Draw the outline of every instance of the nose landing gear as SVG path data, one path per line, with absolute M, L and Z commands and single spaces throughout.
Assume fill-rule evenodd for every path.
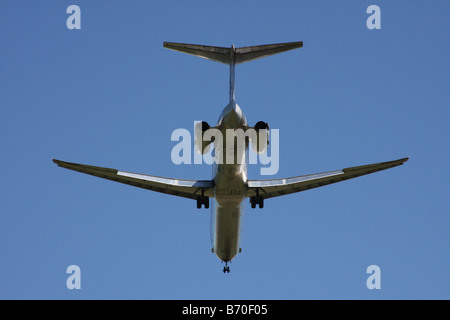
M 228 261 L 225 261 L 225 265 L 226 264 L 224 268 L 223 271 L 225 273 L 229 273 L 230 272 L 230 268 L 227 264 L 228 264 Z

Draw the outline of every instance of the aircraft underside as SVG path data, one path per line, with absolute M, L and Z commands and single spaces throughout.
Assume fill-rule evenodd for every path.
M 216 140 L 207 142 L 202 141 L 195 146 L 199 152 L 203 154 L 210 143 L 215 149 L 215 156 L 224 160 L 215 166 L 212 180 L 191 180 L 167 178 L 118 170 L 109 168 L 74 163 L 53 159 L 54 163 L 61 167 L 102 178 L 161 193 L 195 200 L 199 209 L 203 206 L 207 209 L 212 198 L 211 232 L 212 250 L 221 261 L 225 263 L 224 273 L 230 271 L 228 264 L 240 251 L 240 240 L 245 203 L 248 198 L 252 208 L 258 206 L 262 209 L 265 200 L 276 197 L 308 190 L 339 182 L 401 165 L 410 158 L 403 158 L 396 160 L 318 173 L 279 179 L 255 180 L 249 180 L 247 176 L 248 151 L 249 141 L 245 142 L 244 152 L 239 153 L 237 148 L 233 147 L 234 157 L 228 160 L 223 156 L 229 151 L 225 140 L 221 147 Z M 237 48 L 233 45 L 229 48 L 177 43 L 165 42 L 164 47 L 201 57 L 210 60 L 230 65 L 230 99 L 228 105 L 223 109 L 216 126 L 212 127 L 203 120 L 195 129 L 195 136 L 202 137 L 209 130 L 218 130 L 224 137 L 227 129 L 253 130 L 257 132 L 268 132 L 268 123 L 261 121 L 257 122 L 253 127 L 249 127 L 242 111 L 235 101 L 235 65 L 282 52 L 302 47 L 304 42 L 295 42 Z M 253 141 L 252 147 L 257 146 L 256 152 L 265 152 L 264 143 L 260 150 L 260 144 Z M 261 142 L 266 140 L 258 136 Z

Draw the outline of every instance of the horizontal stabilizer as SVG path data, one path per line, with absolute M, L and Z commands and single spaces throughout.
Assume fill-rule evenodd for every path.
M 189 44 L 166 42 L 164 42 L 163 46 L 169 49 L 186 53 L 207 59 L 227 64 L 230 59 L 230 48 L 209 46 L 201 45 Z
M 273 44 L 235 48 L 232 45 L 230 48 L 222 47 L 180 43 L 164 42 L 163 46 L 166 48 L 186 53 L 214 61 L 226 64 L 238 64 L 269 56 L 275 54 L 286 51 L 302 47 L 304 42 L 300 41 L 298 42 L 294 42 Z
M 236 53 L 235 60 L 235 64 L 243 63 L 249 61 L 265 57 L 279 53 L 302 47 L 304 42 L 300 41 L 298 42 L 294 42 L 274 44 L 256 46 L 244 47 L 239 48 L 235 49 Z

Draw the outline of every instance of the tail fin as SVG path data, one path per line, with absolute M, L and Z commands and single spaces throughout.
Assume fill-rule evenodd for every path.
M 168 42 L 164 42 L 164 47 L 170 49 L 186 53 L 214 61 L 226 64 L 238 64 L 269 56 L 275 54 L 294 49 L 299 48 L 303 46 L 303 41 L 295 42 L 273 44 L 236 48 L 233 45 L 231 48 L 210 46 L 178 43 Z
M 294 49 L 299 48 L 303 46 L 303 41 L 295 42 L 272 44 L 246 47 L 236 48 L 232 44 L 231 48 L 200 45 L 168 42 L 164 42 L 163 46 L 166 48 L 186 53 L 214 61 L 230 65 L 230 91 L 229 89 L 230 102 L 235 100 L 235 64 L 238 64 L 269 56 L 275 54 Z

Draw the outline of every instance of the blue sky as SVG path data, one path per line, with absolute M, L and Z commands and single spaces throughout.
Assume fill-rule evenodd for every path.
M 367 1 L 38 1 L 4 1 L 0 5 L 0 139 L 2 147 L 0 173 L 0 299 L 450 299 L 450 242 L 449 97 L 450 2 L 444 1 Z M 237 66 L 236 73 L 236 99 L 251 125 L 262 119 L 280 131 L 280 178 L 384 161 L 411 156 L 404 166 L 329 186 L 266 201 L 264 210 L 246 208 L 241 253 L 231 262 L 231 274 L 222 274 L 222 264 L 210 251 L 210 210 L 197 210 L 195 202 L 119 184 L 56 167 L 51 158 L 161 176 L 191 179 L 211 179 L 211 168 L 206 165 L 173 165 L 169 154 L 176 143 L 169 139 L 176 128 L 192 129 L 194 120 L 204 120 L 214 125 L 228 98 L 228 67 L 162 48 L 163 40 L 222 46 L 243 46 L 304 40 L 304 48 Z M 74 264 L 81 268 L 81 290 L 66 289 L 66 268 Z M 67 9 L 72 3 L 81 7 L 81 30 L 66 29 Z M 368 30 L 366 8 L 373 3 L 381 8 L 381 30 Z M 368 290 L 366 268 L 375 264 L 381 268 L 381 290 Z M 261 179 L 257 164 L 249 168 L 250 178 Z

